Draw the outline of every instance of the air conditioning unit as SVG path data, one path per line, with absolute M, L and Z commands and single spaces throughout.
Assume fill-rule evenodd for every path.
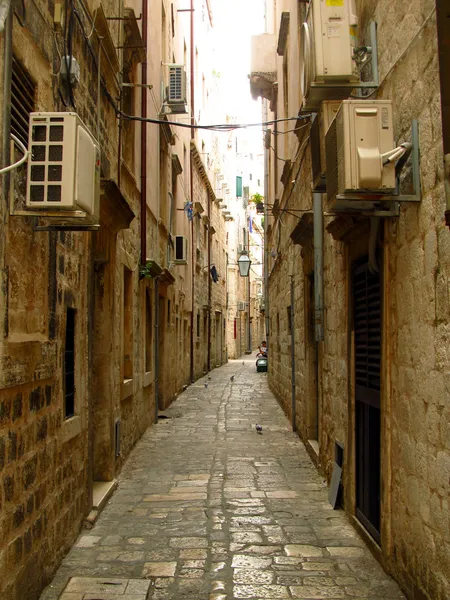
M 238 304 L 238 310 L 241 311 L 245 311 L 246 309 L 246 303 L 243 301 L 239 301 Z
M 167 103 L 170 108 L 172 113 L 177 114 L 187 114 L 187 89 L 186 72 L 184 66 L 184 65 L 171 64 L 173 65 L 169 65 L 169 79 Z
M 309 5 L 305 21 L 302 26 L 301 37 L 301 54 L 300 58 L 303 99 L 303 110 L 316 110 L 324 99 L 344 99 L 350 95 L 351 87 L 340 87 L 336 84 L 360 81 L 360 77 L 356 62 L 353 58 L 354 49 L 357 43 L 356 34 L 358 20 L 356 15 L 355 0 L 338 0 L 334 1 L 312 0 Z M 327 83 L 334 87 L 319 87 Z
M 44 209 L 48 211 L 83 211 L 88 215 L 98 214 L 100 183 L 100 150 L 98 144 L 76 113 L 67 112 L 63 113 L 50 112 L 48 113 L 31 113 L 29 123 L 29 149 L 31 153 L 28 168 L 26 206 L 30 209 Z
M 186 237 L 181 235 L 175 235 L 175 253 L 174 264 L 187 264 L 188 254 L 188 241 Z
M 373 207 L 373 202 L 382 200 L 383 196 L 394 192 L 396 186 L 395 163 L 384 161 L 383 155 L 395 149 L 393 129 L 392 103 L 388 100 L 372 101 L 346 100 L 342 104 L 327 132 L 325 141 L 326 163 L 326 185 L 329 210 L 359 210 Z

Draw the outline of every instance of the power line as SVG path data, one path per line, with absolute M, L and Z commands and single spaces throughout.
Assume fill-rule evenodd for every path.
M 243 124 L 227 124 L 205 125 L 195 125 L 146 117 L 146 118 L 133 115 L 128 115 L 117 109 L 116 110 L 116 115 L 120 118 L 135 121 L 169 125 L 190 129 L 205 130 L 209 130 L 221 132 L 226 132 L 238 129 L 244 129 L 250 127 L 262 127 L 271 125 L 279 122 L 296 121 L 303 119 L 309 118 L 312 116 L 308 114 L 287 118 L 279 119 L 263 122 Z

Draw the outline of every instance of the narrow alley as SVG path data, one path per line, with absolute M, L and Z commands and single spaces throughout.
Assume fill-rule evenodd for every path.
M 347 598 L 366 600 L 404 598 L 396 583 L 384 573 L 342 511 L 333 509 L 329 503 L 327 485 L 317 472 L 298 436 L 291 431 L 288 421 L 268 387 L 266 374 L 255 371 L 254 355 L 243 360 L 231 361 L 189 387 L 161 417 L 156 427 L 149 428 L 131 454 L 121 473 L 117 490 L 92 529 L 83 531 L 60 567 L 54 580 L 41 596 L 41 600 L 211 600 L 296 598 L 300 599 Z M 256 424 L 262 425 L 262 434 L 256 431 Z

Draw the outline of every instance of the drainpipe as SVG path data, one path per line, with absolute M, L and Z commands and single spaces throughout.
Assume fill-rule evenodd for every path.
M 446 204 L 445 219 L 447 227 L 450 227 L 450 89 L 448 83 L 448 74 L 450 70 L 450 52 L 449 48 L 450 42 L 450 10 L 448 6 L 448 0 L 436 0 L 436 12 L 438 47 L 438 54 L 440 75 L 441 101 L 444 155 L 444 173 Z
M 146 226 L 147 190 L 147 172 L 146 165 L 147 143 L 147 123 L 143 120 L 141 124 L 141 195 L 140 218 L 141 254 L 141 264 L 145 266 L 147 259 Z M 147 49 L 148 27 L 148 5 L 147 0 L 143 0 L 142 5 L 142 36 L 144 45 L 145 57 L 141 67 L 141 114 L 143 119 L 147 119 Z
M 159 422 L 158 421 L 158 414 L 159 392 L 159 323 L 160 314 L 159 307 L 159 282 L 158 278 L 155 278 L 154 283 L 154 292 L 155 314 L 155 329 L 154 344 L 155 376 L 154 380 L 155 390 L 155 423 Z
M 313 193 L 313 208 L 314 230 L 314 275 L 315 329 L 315 339 L 317 343 L 324 340 L 324 315 L 323 292 L 323 223 L 322 200 L 322 194 L 318 193 Z
M 211 321 L 212 299 L 212 288 L 211 265 L 211 233 L 210 229 L 211 209 L 211 203 L 210 194 L 208 190 L 207 208 L 208 222 L 208 291 L 208 329 L 207 336 L 208 334 L 207 351 L 207 366 L 208 372 L 211 371 Z M 216 359 L 217 362 L 217 356 Z
M 295 320 L 294 288 L 294 277 L 292 273 L 291 277 L 290 294 L 291 313 L 290 317 L 291 323 L 291 399 L 292 421 L 292 429 L 294 433 L 296 429 L 296 373 L 295 350 L 295 330 L 294 326 Z
M 445 221 L 447 226 L 450 227 L 450 153 L 444 155 L 444 174 L 445 190 L 446 202 Z
M 194 0 L 190 0 L 190 82 L 191 118 L 191 140 L 195 140 L 195 132 L 193 127 L 195 124 L 195 94 L 194 63 L 195 58 L 194 41 Z M 190 372 L 191 382 L 194 382 L 194 321 L 195 299 L 195 259 L 194 236 L 194 218 L 191 222 L 191 273 L 192 295 L 191 322 L 190 358 Z M 192 156 L 190 153 L 190 197 L 192 204 L 194 203 L 193 191 L 193 171 Z
M 267 348 L 269 348 L 269 338 L 270 334 L 269 329 L 269 303 L 268 260 L 268 246 L 267 233 L 269 213 L 268 208 L 269 182 L 268 161 L 268 149 L 264 146 L 264 229 L 264 256 L 263 258 L 264 282 L 265 334 Z M 263 99 L 263 121 L 267 123 L 268 114 L 267 99 Z
M 171 249 L 172 229 L 172 225 L 173 217 L 175 209 L 175 199 L 172 193 L 168 192 L 170 199 L 169 223 L 169 233 L 167 245 L 167 266 L 170 267 L 171 260 Z

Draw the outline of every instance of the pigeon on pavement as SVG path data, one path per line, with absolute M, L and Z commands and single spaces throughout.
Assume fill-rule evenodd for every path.
M 262 434 L 262 430 L 263 430 L 262 426 L 258 424 L 256 424 L 256 427 L 255 427 L 258 434 Z
M 244 363 L 246 362 L 242 361 L 242 365 L 246 364 Z
M 206 381 L 204 384 L 205 389 L 206 388 L 208 387 L 208 383 Z
M 230 381 L 233 382 L 234 380 L 234 376 L 233 374 L 230 378 Z

